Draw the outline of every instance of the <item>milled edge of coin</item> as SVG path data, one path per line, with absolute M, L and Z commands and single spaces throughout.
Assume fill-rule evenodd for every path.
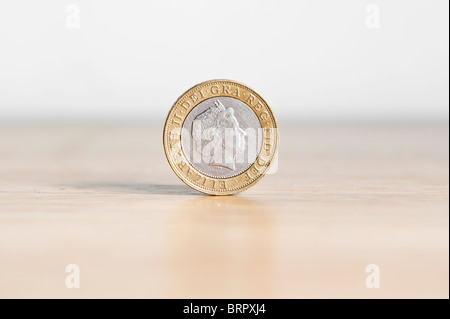
M 230 195 L 243 191 L 256 184 L 267 172 L 272 164 L 278 148 L 279 140 L 278 126 L 272 111 L 266 101 L 257 93 L 244 84 L 235 81 L 218 79 L 202 82 L 189 89 L 178 98 L 170 110 L 166 119 L 163 134 L 164 151 L 169 164 L 176 175 L 186 184 L 192 188 L 203 193 L 213 195 Z M 249 106 L 256 115 L 261 124 L 263 136 L 263 143 L 262 148 L 255 161 L 243 172 L 235 176 L 227 178 L 214 178 L 204 174 L 192 166 L 185 156 L 181 146 L 181 129 L 185 119 L 191 110 L 198 104 L 207 99 L 221 96 L 234 97 Z

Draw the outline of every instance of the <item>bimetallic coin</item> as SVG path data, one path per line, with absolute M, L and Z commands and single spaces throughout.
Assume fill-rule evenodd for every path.
M 186 92 L 177 100 L 169 112 L 164 129 L 163 138 L 164 149 L 169 164 L 178 177 L 189 186 L 203 193 L 215 195 L 227 195 L 240 192 L 252 186 L 265 175 L 273 161 L 278 148 L 278 128 L 273 114 L 267 103 L 255 92 L 243 84 L 228 80 L 212 80 L 197 85 Z

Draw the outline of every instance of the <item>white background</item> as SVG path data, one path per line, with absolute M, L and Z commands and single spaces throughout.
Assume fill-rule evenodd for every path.
M 216 78 L 233 79 L 249 85 L 267 100 L 278 118 L 307 121 L 448 121 L 449 31 L 449 2 L 445 0 L 359 0 L 263 1 L 233 0 L 221 1 L 203 0 L 141 1 L 83 0 L 73 1 L 51 0 L 1 0 L 0 5 L 0 121 L 143 120 L 162 120 L 177 97 L 198 82 Z M 372 13 L 370 3 L 379 7 L 379 28 L 368 28 L 367 19 Z M 74 12 L 68 4 L 76 4 L 79 9 L 79 28 L 70 28 Z

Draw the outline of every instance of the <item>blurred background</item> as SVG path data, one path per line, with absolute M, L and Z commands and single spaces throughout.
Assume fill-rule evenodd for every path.
M 279 120 L 320 121 L 341 121 L 448 122 L 449 48 L 449 2 L 445 0 L 380 0 L 304 1 L 232 0 L 228 1 L 184 0 L 147 1 L 76 0 L 17 0 L 0 2 L 0 122 L 35 121 L 43 122 L 140 120 L 147 121 L 163 121 L 172 104 L 185 90 L 202 81 L 217 78 L 233 79 L 245 83 L 261 94 L 270 104 Z

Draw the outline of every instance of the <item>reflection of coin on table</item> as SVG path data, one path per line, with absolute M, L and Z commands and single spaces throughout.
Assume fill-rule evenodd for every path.
M 212 80 L 195 86 L 182 95 L 175 103 L 168 115 L 165 126 L 163 139 L 166 156 L 172 169 L 181 180 L 194 189 L 208 194 L 225 195 L 236 193 L 244 190 L 253 185 L 263 177 L 272 163 L 278 147 L 278 134 L 276 121 L 268 104 L 255 92 L 246 86 L 236 82 L 227 80 Z

